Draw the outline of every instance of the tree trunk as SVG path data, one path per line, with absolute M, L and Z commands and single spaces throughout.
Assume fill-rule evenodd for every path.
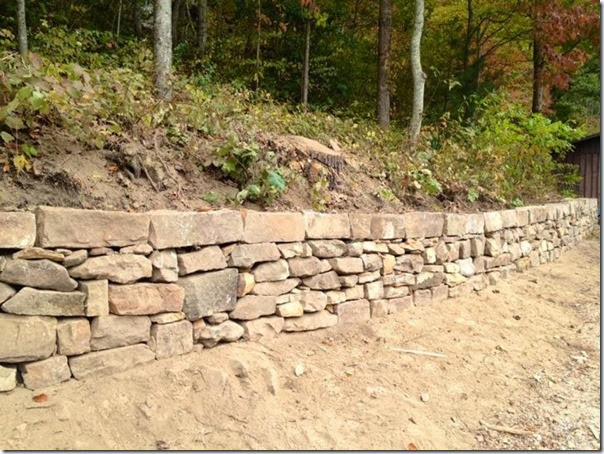
M 157 95 L 160 99 L 168 101 L 171 99 L 172 91 L 170 86 L 170 82 L 172 61 L 172 31 L 171 24 L 172 4 L 171 0 L 156 0 L 155 5 L 154 42 L 155 64 L 155 87 Z
M 532 113 L 539 113 L 543 112 L 544 105 L 544 69 L 545 63 L 542 45 L 539 33 L 535 31 L 533 34 L 533 82 Z
M 467 19 L 466 34 L 464 46 L 463 63 L 463 67 L 464 71 L 468 66 L 469 62 L 470 49 L 472 40 L 473 14 L 472 0 L 467 0 Z
M 413 79 L 413 106 L 411 119 L 409 127 L 409 138 L 411 147 L 415 148 L 419 138 L 423 114 L 424 100 L 424 91 L 426 76 L 423 71 L 421 65 L 421 40 L 423 31 L 424 19 L 424 0 L 416 0 L 415 16 L 415 20 L 411 44 L 411 63 Z
M 207 0 L 198 0 L 197 5 L 198 13 L 197 36 L 197 47 L 200 54 L 204 54 L 207 42 Z
M 309 73 L 310 46 L 311 27 L 311 23 L 310 19 L 306 21 L 305 34 L 305 47 L 303 69 L 302 87 L 301 98 L 301 102 L 305 111 L 308 104 Z
M 260 78 L 260 61 L 261 39 L 261 0 L 257 0 L 257 32 L 256 55 L 256 69 L 254 77 L 255 81 L 255 87 L 256 91 L 259 90 Z
M 17 17 L 18 33 L 18 37 L 19 53 L 24 57 L 27 55 L 28 51 L 27 28 L 26 23 L 26 13 L 25 0 L 17 0 L 18 12 Z
M 135 32 L 136 36 L 140 39 L 143 35 L 142 18 L 142 0 L 134 0 L 134 24 Z
M 180 14 L 181 10 L 182 2 L 181 0 L 173 0 L 172 11 L 171 24 L 172 30 L 172 42 L 174 46 L 178 44 L 179 40 L 179 32 Z
M 121 24 L 122 6 L 123 0 L 119 0 L 118 9 L 117 22 L 117 26 L 116 37 L 119 38 L 121 30 Z
M 389 89 L 390 57 L 391 27 L 392 20 L 391 0 L 380 0 L 379 13 L 379 31 L 378 54 L 378 92 L 377 115 L 378 123 L 380 127 L 385 129 L 389 127 L 390 121 L 390 93 Z

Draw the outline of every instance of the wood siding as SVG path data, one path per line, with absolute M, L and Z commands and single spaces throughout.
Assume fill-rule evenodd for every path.
M 570 152 L 565 158 L 565 162 L 577 165 L 579 166 L 579 172 L 581 176 L 581 181 L 577 188 L 578 194 L 582 197 L 597 198 L 599 203 L 600 195 L 600 135 L 579 141 L 574 144 L 574 151 Z

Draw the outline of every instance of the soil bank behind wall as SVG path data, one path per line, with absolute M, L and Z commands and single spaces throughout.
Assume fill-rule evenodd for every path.
M 355 323 L 401 311 L 412 305 L 425 305 L 483 288 L 515 273 L 553 260 L 597 226 L 596 199 L 577 199 L 555 204 L 473 214 L 411 212 L 403 214 L 371 214 L 271 213 L 225 210 L 206 212 L 155 211 L 143 214 L 62 208 L 40 207 L 34 212 L 0 212 L 0 391 L 11 391 L 21 382 L 32 390 L 67 380 L 122 371 L 149 362 L 240 339 L 251 340 L 283 333 L 322 329 L 342 323 Z

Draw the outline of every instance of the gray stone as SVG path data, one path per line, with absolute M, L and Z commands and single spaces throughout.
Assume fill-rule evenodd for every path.
M 348 214 L 331 214 L 311 212 L 304 212 L 304 219 L 306 235 L 306 238 L 313 239 L 332 239 L 349 238 L 351 234 L 351 225 Z
M 83 279 L 107 279 L 113 282 L 124 284 L 131 284 L 142 278 L 148 278 L 152 276 L 152 264 L 150 260 L 143 256 L 131 254 L 115 254 L 105 256 L 93 257 L 88 259 L 82 264 L 70 269 L 69 274 L 73 277 Z
M 362 258 L 358 257 L 342 257 L 338 258 L 332 258 L 328 260 L 332 268 L 339 274 L 353 274 L 362 273 L 364 270 L 364 264 Z
M 7 284 L 5 284 L 0 282 L 0 304 L 1 304 L 7 300 L 14 295 L 15 295 L 16 291 L 16 290 Z
M 83 379 L 90 376 L 99 376 L 112 374 L 128 370 L 155 360 L 155 353 L 150 350 L 147 345 L 138 344 L 102 351 L 89 353 L 82 355 L 69 358 L 69 365 L 73 376 L 77 379 Z
M 466 234 L 466 215 L 460 214 L 450 213 L 446 213 L 444 223 L 443 234 L 449 236 L 462 236 Z
M 347 250 L 342 254 L 340 255 L 346 255 L 346 251 L 348 256 L 355 257 L 360 257 L 362 254 L 364 249 L 363 248 L 363 243 L 359 242 L 352 242 L 354 243 L 350 243 L 346 244 Z
M 179 275 L 182 276 L 190 274 L 199 271 L 206 271 L 222 269 L 227 267 L 227 262 L 219 246 L 210 246 L 197 251 L 182 254 L 178 254 L 178 265 Z
M 97 317 L 92 320 L 91 327 L 91 337 L 90 346 L 92 351 L 102 350 L 145 342 L 149 341 L 151 322 L 148 316 L 119 316 L 110 314 L 106 316 Z
M 422 272 L 417 275 L 416 279 L 416 283 L 414 287 L 415 290 L 429 288 L 437 286 L 441 284 L 444 280 L 444 273 L 436 273 Z
M 498 240 L 491 238 L 487 238 L 485 244 L 485 255 L 493 257 L 496 257 L 500 255 L 502 251 L 501 248 L 499 240 Z
M 250 293 L 254 295 L 258 295 L 275 296 L 282 295 L 288 293 L 294 289 L 300 282 L 300 280 L 295 278 L 291 278 L 283 281 L 269 282 L 256 283 Z
M 357 239 L 399 239 L 405 237 L 405 216 L 398 214 L 373 214 L 349 213 L 352 232 L 352 238 Z
M 166 210 L 158 210 L 149 213 L 150 218 L 149 243 L 156 249 L 164 249 L 194 246 L 215 245 L 240 241 L 243 236 L 243 221 L 240 212 L 229 210 L 221 210 L 205 212 L 182 212 Z
M 328 299 L 326 294 L 324 292 L 314 291 L 308 291 L 300 293 L 300 302 L 302 305 L 304 312 L 318 312 L 324 310 L 327 304 Z
M 238 273 L 236 269 L 230 268 L 224 270 L 195 275 L 186 276 L 178 280 L 178 284 L 185 289 L 185 298 L 183 311 L 187 315 L 187 319 L 191 321 L 197 320 L 217 312 L 229 311 L 235 308 L 238 280 Z
M 41 359 L 48 357 L 54 353 L 56 344 L 56 330 L 57 322 L 55 318 L 48 317 L 28 316 L 20 316 L 0 313 L 0 362 L 11 363 L 16 363 Z
M 240 320 L 250 320 L 258 318 L 265 315 L 271 315 L 275 313 L 276 305 L 276 298 L 273 296 L 263 296 L 247 295 L 237 301 L 235 308 L 229 315 L 231 319 Z
M 288 264 L 286 260 L 282 259 L 274 262 L 261 263 L 253 269 L 252 273 L 254 276 L 255 282 L 275 281 L 284 280 L 290 276 Z
M 338 322 L 338 316 L 327 311 L 323 309 L 323 311 L 307 314 L 301 317 L 291 318 L 285 319 L 284 322 L 283 331 L 288 332 L 297 332 L 315 330 L 335 326 Z
M 359 279 L 357 275 L 348 275 L 346 276 L 339 276 L 339 280 L 341 285 L 341 287 L 351 287 L 355 286 L 358 282 L 358 278 Z
M 72 318 L 68 319 L 62 319 L 57 322 L 57 351 L 59 355 L 72 356 L 82 354 L 90 351 L 91 330 L 89 321 L 85 318 Z
M 90 249 L 89 254 L 90 257 L 93 257 L 107 255 L 111 255 L 116 253 L 113 249 L 106 247 L 96 247 L 98 248 L 94 248 Z
M 394 268 L 396 271 L 408 273 L 412 272 L 417 273 L 421 272 L 424 264 L 424 259 L 419 255 L 415 254 L 406 255 L 400 256 L 396 258 L 396 263 Z
M 81 292 L 61 292 L 49 290 L 39 290 L 28 287 L 24 287 L 11 298 L 2 304 L 1 308 L 5 312 L 22 315 L 65 316 L 81 316 L 85 315 L 85 294 Z
M 312 253 L 309 245 L 305 243 L 299 242 L 294 242 L 292 243 L 282 243 L 277 245 L 282 257 L 286 259 L 297 257 L 309 257 Z M 269 260 L 275 260 L 279 257 L 272 259 Z
M 52 357 L 39 361 L 19 365 L 25 387 L 29 389 L 36 389 L 51 386 L 71 379 L 71 373 L 66 356 L 52 356 Z
M 288 260 L 289 269 L 291 276 L 298 277 L 303 277 L 315 275 L 320 273 L 322 268 L 322 264 L 320 260 L 316 257 L 308 257 L 306 258 L 293 258 Z
M 337 314 L 339 323 L 356 323 L 369 320 L 371 318 L 370 303 L 365 299 L 360 299 L 358 300 L 348 301 L 334 306 L 334 312 Z
M 154 351 L 157 359 L 161 359 L 184 354 L 193 350 L 193 334 L 192 325 L 189 321 L 184 320 L 168 324 L 154 324 L 151 328 L 150 338 L 148 344 L 151 350 Z
M 229 265 L 237 267 L 250 268 L 255 264 L 261 262 L 266 262 L 279 260 L 281 256 L 279 249 L 274 243 L 260 243 L 256 244 L 241 244 L 235 246 L 229 257 Z
M 17 385 L 17 366 L 4 366 L 0 365 L 0 392 L 7 392 L 13 390 Z
M 120 247 L 147 242 L 149 231 L 149 216 L 145 214 L 64 208 L 46 207 L 39 207 L 36 212 L 37 224 L 37 242 L 39 246 L 48 247 L 82 248 L 105 247 Z
M 221 313 L 212 314 L 204 319 L 210 324 L 220 324 L 228 320 L 229 320 L 229 314 L 223 312 Z
M 485 232 L 491 232 L 498 231 L 503 229 L 503 220 L 500 211 L 495 211 L 493 212 L 487 212 L 483 214 L 485 222 Z
M 247 340 L 256 341 L 262 338 L 268 339 L 275 336 L 283 330 L 284 322 L 284 318 L 274 316 L 264 317 L 255 320 L 240 322 L 244 330 L 243 338 Z
M 111 313 L 121 315 L 151 315 L 166 312 L 177 312 L 182 311 L 185 294 L 184 289 L 180 286 L 175 284 L 159 283 L 139 283 L 128 285 L 109 285 L 109 308 Z
M 485 240 L 482 238 L 472 238 L 470 241 L 471 256 L 474 257 L 480 256 L 484 255 L 485 245 Z
M 109 313 L 108 280 L 93 280 L 91 281 L 84 281 L 79 283 L 79 291 L 80 291 L 86 294 L 85 308 L 85 315 L 89 317 L 108 315 Z
M 172 249 L 166 249 L 159 251 L 155 251 L 151 254 L 150 259 L 153 266 L 151 280 L 154 282 L 165 282 L 169 283 L 177 281 L 179 273 L 178 264 L 178 260 L 176 252 Z
M 466 277 L 470 277 L 476 273 L 476 269 L 473 261 L 470 257 L 466 259 L 461 259 L 456 262 L 459 266 L 459 272 L 462 276 Z
M 336 289 L 340 288 L 340 283 L 337 272 L 332 271 L 331 271 L 303 279 L 303 284 L 311 289 L 316 290 L 325 290 Z
M 312 240 L 307 242 L 313 255 L 320 258 L 328 258 L 339 257 L 345 255 L 348 251 L 349 247 L 343 241 L 339 240 Z
M 245 217 L 245 222 L 243 238 L 244 242 L 249 243 L 278 242 L 290 242 L 303 241 L 305 238 L 305 229 L 304 218 L 301 213 L 273 213 L 265 212 L 247 211 Z
M 206 347 L 212 347 L 216 345 L 220 342 L 232 342 L 236 341 L 242 337 L 244 333 L 244 328 L 240 325 L 230 320 L 218 325 L 207 325 L 196 333 L 196 340 L 202 343 Z
M 4 248 L 13 249 L 22 249 L 34 246 L 36 237 L 36 221 L 33 213 L 21 212 L 0 212 L 0 249 Z
M 63 291 L 71 291 L 77 288 L 77 282 L 69 277 L 67 269 L 60 265 L 49 260 L 18 260 L 7 260 L 4 270 L 0 274 L 0 280 L 7 283 L 33 287 L 43 289 Z
M 379 255 L 375 254 L 364 254 L 360 256 L 364 267 L 364 271 L 377 271 L 382 269 L 383 265 L 383 260 Z
M 88 257 L 88 251 L 84 249 L 79 250 L 75 251 L 69 255 L 64 258 L 63 264 L 66 268 L 70 268 L 81 264 L 85 262 Z

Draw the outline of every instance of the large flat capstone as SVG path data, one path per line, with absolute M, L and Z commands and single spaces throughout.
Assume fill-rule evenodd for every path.
M 0 248 L 22 249 L 34 246 L 36 235 L 36 221 L 33 213 L 21 212 L 0 212 Z

